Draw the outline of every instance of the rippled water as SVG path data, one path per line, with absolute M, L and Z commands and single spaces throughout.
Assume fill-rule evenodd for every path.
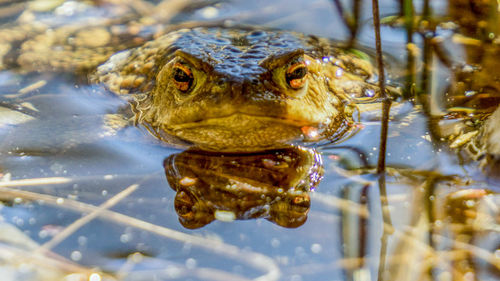
M 475 161 L 463 164 L 447 142 L 439 142 L 432 133 L 428 116 L 422 106 L 404 102 L 393 106 L 393 116 L 389 124 L 387 155 L 387 176 L 381 180 L 375 172 L 380 146 L 380 111 L 363 116 L 358 133 L 341 143 L 318 148 L 317 154 L 307 150 L 300 152 L 278 152 L 256 160 L 244 158 L 224 162 L 226 169 L 212 175 L 207 167 L 220 164 L 220 157 L 201 159 L 161 144 L 140 128 L 130 127 L 110 136 L 100 125 L 105 114 L 114 113 L 124 101 L 72 77 L 45 73 L 27 75 L 7 70 L 0 72 L 0 94 L 5 108 L 15 109 L 20 104 L 27 115 L 5 110 L 0 113 L 3 120 L 15 120 L 0 126 L 0 195 L 2 199 L 0 231 L 0 275 L 10 280 L 196 280 L 420 280 L 496 280 L 500 278 L 499 191 L 500 181 L 493 175 L 486 175 Z M 295 1 L 232 1 L 178 14 L 173 22 L 230 18 L 235 22 L 262 25 L 330 37 L 340 41 L 348 39 L 349 33 L 330 1 Z M 382 36 L 392 79 L 399 79 L 404 73 L 406 36 L 403 27 L 383 27 Z M 186 207 L 193 202 L 189 192 L 211 206 L 233 207 L 240 211 L 214 213 L 212 218 L 191 225 L 188 219 L 180 222 L 178 213 L 189 219 Z M 362 8 L 362 27 L 357 39 L 366 48 L 374 48 L 370 6 Z M 207 190 L 216 181 L 241 187 L 237 183 L 241 178 L 263 183 L 261 191 L 245 185 L 234 192 Z M 432 87 L 434 91 L 445 91 L 450 75 L 437 62 Z M 271 172 L 255 175 L 240 173 L 230 174 L 232 165 Z M 395 1 L 382 1 L 382 15 L 395 15 L 399 11 Z M 432 1 L 436 11 L 444 11 L 445 1 Z M 176 182 L 184 189 L 184 196 L 174 190 Z M 29 122 L 19 123 L 29 115 L 36 117 Z M 296 167 L 297 175 L 282 167 Z M 235 215 L 247 219 L 233 221 Z

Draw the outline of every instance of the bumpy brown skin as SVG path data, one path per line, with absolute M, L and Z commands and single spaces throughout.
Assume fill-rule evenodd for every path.
M 315 141 L 329 136 L 333 139 L 348 131 L 354 109 L 353 100 L 367 93 L 377 94 L 377 87 L 366 81 L 373 80 L 374 70 L 369 62 L 334 47 L 330 41 L 296 33 L 277 31 L 257 31 L 223 28 L 195 28 L 173 32 L 148 42 L 141 47 L 116 54 L 100 67 L 93 77 L 94 81 L 104 83 L 109 90 L 118 94 L 130 94 L 133 98 L 137 122 L 146 125 L 156 136 L 169 142 L 173 137 L 189 142 L 202 149 L 222 151 L 247 152 L 282 147 L 294 141 Z M 296 90 L 285 81 L 285 74 L 290 65 L 298 60 L 305 61 L 308 71 L 304 85 Z M 192 71 L 193 81 L 187 92 L 179 90 L 174 80 L 174 67 L 175 63 L 180 63 Z

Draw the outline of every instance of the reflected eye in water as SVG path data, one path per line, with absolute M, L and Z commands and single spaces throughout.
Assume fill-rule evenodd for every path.
M 291 88 L 296 89 L 302 88 L 305 84 L 308 72 L 307 66 L 306 65 L 304 61 L 296 61 L 291 64 L 288 68 L 286 72 L 285 77 L 287 83 Z
M 183 191 L 181 191 L 176 194 L 175 205 L 176 210 L 178 210 L 178 214 L 184 218 L 188 219 L 192 219 L 194 217 L 194 213 L 192 209 L 195 204 L 193 200 L 188 194 Z
M 200 202 L 195 196 L 188 191 L 179 190 L 175 196 L 174 205 L 176 211 L 179 217 L 179 220 L 183 226 L 189 229 L 195 229 L 203 226 L 209 223 L 214 219 L 214 215 L 204 204 L 204 202 Z
M 173 74 L 172 78 L 175 86 L 180 91 L 185 93 L 189 91 L 194 81 L 194 77 L 192 72 L 188 66 L 180 63 L 175 63 L 173 70 Z

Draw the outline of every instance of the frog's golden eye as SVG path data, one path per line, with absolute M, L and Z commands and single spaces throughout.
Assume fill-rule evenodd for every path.
M 304 61 L 299 61 L 291 64 L 288 68 L 286 72 L 285 77 L 287 83 L 290 87 L 294 89 L 298 89 L 304 86 L 308 72 L 307 66 L 306 65 Z
M 174 67 L 173 68 L 173 82 L 176 88 L 182 92 L 187 92 L 191 87 L 193 83 L 194 79 L 193 74 L 188 66 L 185 65 L 180 63 L 175 63 Z

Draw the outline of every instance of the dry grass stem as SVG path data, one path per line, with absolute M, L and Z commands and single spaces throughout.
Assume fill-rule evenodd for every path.
M 108 209 L 112 207 L 118 203 L 129 195 L 136 190 L 140 186 L 137 184 L 133 184 L 128 187 L 108 200 L 102 204 L 97 208 L 88 214 L 77 220 L 68 226 L 63 230 L 54 236 L 51 240 L 44 244 L 34 252 L 36 254 L 50 250 L 68 237 L 75 232 L 80 228 L 88 223 L 92 220 L 99 216 L 103 211 Z
M 0 181 L 0 188 L 18 187 L 27 186 L 49 185 L 67 184 L 73 181 L 72 179 L 63 177 L 50 177 L 46 178 L 40 178 L 24 179 L 18 180 L 4 181 Z
M 244 251 L 237 247 L 220 241 L 188 234 L 177 231 L 141 220 L 125 215 L 78 201 L 67 199 L 61 204 L 59 198 L 53 196 L 26 191 L 6 188 L 0 188 L 0 198 L 9 199 L 18 197 L 29 200 L 40 200 L 45 203 L 83 213 L 95 213 L 95 216 L 116 223 L 130 226 L 150 232 L 166 238 L 193 245 L 212 252 L 218 254 L 240 261 L 266 273 L 253 280 L 259 281 L 278 280 L 281 274 L 279 268 L 272 258 L 259 253 L 248 251 Z

